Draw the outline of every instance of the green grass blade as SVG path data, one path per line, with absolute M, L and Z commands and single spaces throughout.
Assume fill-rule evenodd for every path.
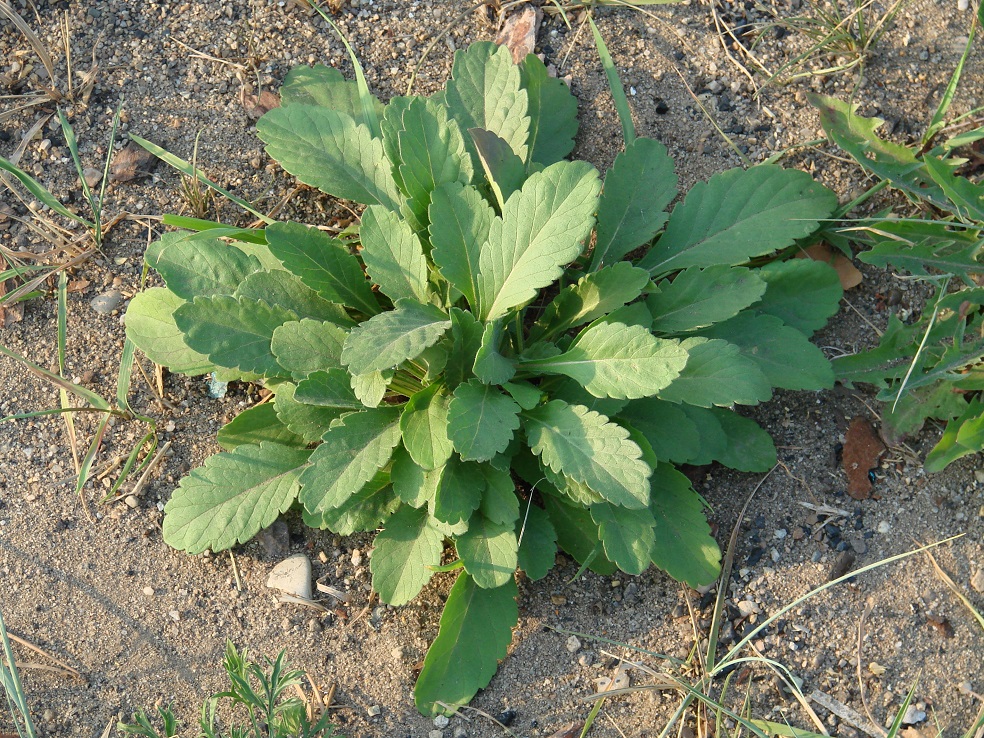
M 203 172 L 187 161 L 171 153 L 159 146 L 141 137 L 131 133 L 130 138 L 139 145 L 187 176 L 196 178 L 207 186 L 238 205 L 265 223 L 269 224 L 275 221 L 263 214 L 246 201 L 232 194 L 205 176 Z
M 964 66 L 971 53 L 978 22 L 978 15 L 974 15 L 964 49 L 952 74 L 944 93 L 927 129 L 922 138 L 922 146 L 927 147 L 935 136 L 945 127 L 944 118 L 949 109 L 957 90 Z
M 267 242 L 263 231 L 256 229 L 247 229 L 232 227 L 218 222 L 183 216 L 168 214 L 163 216 L 162 222 L 167 225 L 187 230 L 196 231 L 200 233 L 208 232 L 208 237 L 227 237 L 233 239 L 265 246 Z
M 98 395 L 84 387 L 71 382 L 54 373 L 42 368 L 21 355 L 0 344 L 0 353 L 22 363 L 32 372 L 55 385 L 56 387 L 63 388 L 80 398 L 90 403 L 94 408 L 105 411 L 109 411 L 110 407 L 108 402 Z
M 91 407 L 61 407 L 57 408 L 51 408 L 44 410 L 13 414 L 0 419 L 0 423 L 16 420 L 25 419 L 29 419 L 65 413 L 92 412 L 119 414 L 115 412 Z
M 363 69 L 354 50 L 341 30 L 331 19 L 317 3 L 312 5 L 325 21 L 335 32 L 345 47 L 353 65 L 364 117 L 374 138 L 381 138 L 380 122 L 373 103 L 373 99 L 366 80 Z
M 3 157 L 0 157 L 0 169 L 11 174 L 19 180 L 21 184 L 34 198 L 62 216 L 81 224 L 90 229 L 95 228 L 93 223 L 67 209 L 55 196 L 36 180 Z
M 117 405 L 121 410 L 125 411 L 129 410 L 128 396 L 131 384 L 134 359 L 135 346 L 129 338 L 126 338 L 121 358 L 120 368 L 118 373 L 117 390 Z
M 0 612 L 0 638 L 6 663 L 0 663 L 0 686 L 2 686 L 10 708 L 15 726 L 19 735 L 23 738 L 37 738 L 37 733 L 29 711 L 24 690 L 17 670 L 14 656 L 3 618 Z M 23 724 L 23 728 L 17 719 L 18 713 Z
M 601 62 L 608 80 L 609 86 L 622 127 L 624 143 L 627 147 L 637 137 L 626 95 L 616 68 L 605 43 L 592 17 L 588 15 L 588 21 L 590 25 Z
M 157 446 L 157 438 L 156 431 L 152 429 L 141 438 L 131 451 L 117 479 L 101 501 L 104 502 L 116 496 L 119 489 L 130 475 L 140 451 L 147 442 L 151 442 L 151 446 L 142 462 L 133 472 L 134 474 L 138 473 L 146 467 L 152 459 Z
M 62 271 L 59 275 L 57 294 L 57 348 L 58 370 L 59 376 L 65 379 L 65 369 L 67 337 L 67 286 L 68 280 L 66 271 Z M 75 468 L 78 470 L 77 435 L 72 412 L 66 412 L 63 417 Z M 61 408 L 69 407 L 69 398 L 67 390 L 63 387 L 59 387 L 59 397 Z
M 97 206 L 90 188 L 83 173 L 84 169 L 79 156 L 77 140 L 74 130 L 70 124 L 62 109 L 60 107 L 57 112 L 63 134 L 65 138 L 67 146 L 71 154 L 84 195 L 94 215 L 97 211 Z
M 89 477 L 92 465 L 101 447 L 111 414 L 107 413 L 100 422 L 95 435 L 80 465 L 75 492 L 80 495 L 85 484 Z

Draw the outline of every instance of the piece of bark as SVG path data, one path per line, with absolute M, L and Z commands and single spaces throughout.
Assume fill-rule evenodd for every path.
M 246 86 L 240 89 L 240 100 L 248 116 L 252 119 L 257 119 L 270 110 L 276 108 L 280 107 L 281 102 L 279 94 L 273 92 L 268 90 L 261 90 L 258 94 L 254 94 L 251 87 Z
M 843 465 L 848 481 L 848 492 L 853 499 L 861 500 L 869 497 L 873 487 L 868 473 L 877 466 L 878 460 L 886 448 L 884 444 L 870 423 L 864 417 L 858 416 L 852 420 L 845 437 L 843 452 Z
M 130 143 L 113 157 L 110 167 L 110 183 L 125 183 L 149 175 L 156 165 L 157 159 L 153 154 L 134 143 Z

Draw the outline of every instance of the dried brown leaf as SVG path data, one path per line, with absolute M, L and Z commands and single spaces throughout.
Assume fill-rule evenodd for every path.
M 797 258 L 808 258 L 830 264 L 838 274 L 843 289 L 847 291 L 859 285 L 863 280 L 863 275 L 853 264 L 849 259 L 839 252 L 834 252 L 826 242 L 822 242 L 813 245 L 797 254 Z
M 583 728 L 584 724 L 583 722 L 574 722 L 556 731 L 548 737 L 551 738 L 575 738 Z
M 514 63 L 519 64 L 530 54 L 534 52 L 537 31 L 542 20 L 542 11 L 529 5 L 525 5 L 520 9 L 508 16 L 496 38 L 496 43 L 505 46 L 511 52 Z
M 879 458 L 886 449 L 884 444 L 868 420 L 861 416 L 857 416 L 851 422 L 846 434 L 843 452 L 843 464 L 848 481 L 848 492 L 852 498 L 859 500 L 868 498 L 872 489 L 872 484 L 869 478 L 869 471 L 876 467 Z
M 935 629 L 945 638 L 949 639 L 954 637 L 954 630 L 947 617 L 938 617 L 927 613 L 927 624 L 931 626 Z
M 131 143 L 121 150 L 113 157 L 110 167 L 110 182 L 117 183 L 128 182 L 149 175 L 156 164 L 157 158 L 152 154 L 141 147 Z
M 278 94 L 268 90 L 261 90 L 259 94 L 254 94 L 251 87 L 245 86 L 240 91 L 240 100 L 248 116 L 252 119 L 258 119 L 267 112 L 272 109 L 280 107 L 280 97 Z

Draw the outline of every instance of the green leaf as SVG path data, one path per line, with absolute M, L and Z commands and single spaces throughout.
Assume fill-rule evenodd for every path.
M 518 65 L 521 79 L 521 87 L 527 91 L 530 122 L 528 139 L 529 145 L 528 161 L 545 167 L 564 159 L 571 153 L 578 128 L 577 113 L 577 102 L 566 83 L 559 79 L 550 76 L 544 63 L 534 55 L 530 54 Z
M 463 295 L 472 309 L 477 309 L 479 263 L 482 245 L 486 243 L 495 213 L 475 187 L 453 184 L 444 186 L 432 192 L 432 200 L 429 211 L 432 257 L 442 276 Z
M 549 515 L 549 520 L 556 532 L 557 542 L 561 549 L 570 555 L 580 564 L 601 575 L 609 575 L 615 572 L 617 568 L 615 564 L 609 561 L 601 551 L 603 546 L 598 536 L 598 526 L 591 518 L 587 509 L 568 504 L 553 495 L 545 495 L 544 500 L 545 508 Z
M 682 462 L 697 466 L 707 465 L 727 454 L 729 441 L 721 422 L 719 418 L 721 413 L 716 409 L 709 409 L 701 408 L 691 405 L 678 406 L 694 426 L 698 434 L 699 442 L 691 457 Z
M 830 216 L 838 204 L 835 194 L 815 181 L 806 173 L 763 163 L 748 170 L 734 169 L 716 175 L 707 183 L 697 183 L 681 203 L 674 208 L 663 234 L 656 244 L 637 265 L 655 274 L 663 274 L 693 266 L 710 266 L 718 264 L 740 264 L 753 257 L 768 254 L 787 247 L 816 230 L 820 220 Z
M 655 395 L 668 386 L 679 376 L 687 362 L 687 352 L 679 342 L 655 337 L 645 328 L 617 323 L 599 323 L 586 329 L 567 352 L 551 358 L 524 362 L 520 367 L 546 373 L 566 375 L 579 382 L 584 388 L 597 397 L 638 398 Z
M 399 156 L 398 173 L 404 189 L 409 197 L 408 206 L 418 224 L 425 229 L 428 222 L 428 207 L 431 201 L 431 194 L 437 189 L 448 183 L 470 184 L 473 176 L 472 160 L 466 148 L 463 131 L 455 120 L 448 118 L 448 110 L 434 99 L 412 98 L 403 112 L 398 138 Z
M 445 713 L 469 702 L 478 690 L 486 686 L 496 672 L 498 661 L 506 656 L 512 637 L 512 629 L 518 621 L 518 608 L 515 600 L 518 594 L 515 580 L 511 579 L 501 586 L 492 589 L 480 588 L 467 573 L 461 573 L 450 591 L 441 619 L 438 636 L 429 649 L 415 687 L 415 704 L 420 712 L 429 716 Z
M 341 242 L 316 229 L 298 223 L 276 223 L 267 227 L 266 233 L 271 251 L 283 264 L 286 269 L 296 275 L 310 288 L 326 300 L 343 304 L 369 315 L 374 315 L 379 312 L 379 306 L 357 260 Z
M 365 407 L 373 408 L 378 407 L 385 395 L 389 383 L 395 374 L 393 369 L 381 371 L 374 371 L 363 374 L 354 375 L 350 376 L 350 383 L 354 393 Z
M 483 475 L 478 472 L 476 464 L 463 461 L 453 455 L 446 465 L 434 498 L 431 514 L 439 520 L 452 525 L 469 519 L 471 515 L 479 506 L 486 483 Z
M 484 384 L 476 379 L 456 387 L 448 410 L 447 421 L 447 432 L 455 449 L 463 460 L 487 461 L 505 450 L 520 424 L 518 414 L 521 408 L 511 398 L 495 387 Z
M 510 198 L 503 209 L 502 217 L 492 220 L 487 244 L 482 248 L 479 259 L 478 288 L 479 317 L 485 321 L 493 320 L 534 297 L 539 289 L 550 284 L 562 274 L 562 266 L 577 258 L 592 227 L 600 185 L 596 170 L 586 163 L 562 161 L 531 176 L 520 190 Z
M 421 507 L 433 501 L 443 473 L 443 467 L 429 471 L 423 469 L 415 463 L 405 449 L 398 449 L 394 452 L 391 470 L 391 478 L 394 489 L 403 502 L 415 508 Z
M 339 507 L 326 509 L 315 515 L 304 509 L 304 523 L 313 527 L 326 528 L 337 534 L 345 536 L 360 532 L 374 531 L 385 520 L 389 519 L 399 506 L 400 502 L 389 483 L 389 474 L 378 473 L 364 488 L 344 501 Z
M 693 490 L 687 477 L 669 465 L 657 465 L 651 480 L 652 491 L 650 509 L 655 520 L 655 538 L 651 557 L 654 564 L 674 578 L 694 588 L 712 583 L 719 576 L 721 553 L 704 516 L 700 499 Z
M 505 382 L 502 386 L 523 410 L 530 410 L 536 407 L 539 403 L 542 396 L 541 390 L 526 382 L 520 381 L 514 382 Z
M 589 393 L 581 384 L 570 378 L 565 378 L 558 381 L 551 381 L 549 387 L 549 398 L 562 400 L 571 405 L 582 405 L 589 409 L 610 417 L 616 415 L 625 407 L 631 403 L 628 399 L 598 398 Z
M 280 90 L 281 106 L 287 106 L 296 104 L 318 106 L 347 114 L 355 120 L 357 124 L 368 126 L 364 113 L 357 82 L 346 80 L 337 69 L 319 64 L 313 67 L 303 66 L 295 67 L 289 71 Z M 373 96 L 372 103 L 376 111 L 377 119 L 383 115 L 383 105 Z
M 339 418 L 343 411 L 337 408 L 321 407 L 303 403 L 295 399 L 296 385 L 286 382 L 277 385 L 274 405 L 278 419 L 292 432 L 298 435 L 307 443 L 317 443 L 328 429 L 332 422 Z
M 701 436 L 696 425 L 681 407 L 655 398 L 647 398 L 631 402 L 617 413 L 617 421 L 626 423 L 640 432 L 648 442 L 659 460 L 686 463 L 696 457 L 701 447 Z M 723 445 L 723 435 L 720 435 L 721 445 Z
M 672 402 L 682 402 L 703 407 L 720 406 L 727 407 L 733 404 L 754 405 L 772 399 L 770 384 L 755 362 L 741 354 L 739 347 L 721 339 L 710 340 L 700 337 L 691 337 L 680 344 L 689 354 L 687 364 L 677 379 L 660 393 L 660 398 Z
M 546 511 L 530 502 L 525 506 L 524 513 L 516 522 L 516 532 L 519 543 L 518 560 L 518 567 L 524 571 L 529 579 L 535 581 L 543 578 L 554 567 L 557 549 L 557 534 Z
M 309 467 L 302 474 L 300 500 L 308 511 L 315 514 L 340 506 L 352 495 L 358 492 L 380 469 L 388 464 L 394 449 L 400 441 L 399 410 L 395 408 L 383 408 L 352 413 L 344 416 L 327 430 L 323 436 L 323 442 L 312 454 Z
M 195 555 L 205 550 L 220 551 L 246 541 L 274 522 L 296 499 L 299 487 L 298 479 L 310 455 L 310 451 L 293 449 L 275 443 L 263 442 L 258 445 L 243 445 L 230 452 L 223 452 L 209 457 L 205 464 L 184 477 L 166 505 L 163 526 L 164 539 L 171 546 Z
M 315 371 L 332 367 L 340 369 L 340 358 L 346 332 L 334 323 L 306 318 L 302 320 L 286 322 L 276 328 L 272 334 L 271 349 L 279 365 L 290 372 L 297 379 L 302 378 Z
M 342 305 L 324 299 L 306 285 L 297 276 L 279 268 L 271 271 L 261 271 L 248 275 L 235 290 L 233 296 L 265 301 L 270 304 L 292 311 L 300 318 L 310 318 L 314 320 L 327 321 L 343 327 L 349 327 L 355 324 Z
M 495 321 L 485 325 L 480 346 L 476 354 L 473 369 L 474 373 L 479 379 L 487 384 L 502 384 L 512 379 L 516 372 L 516 367 L 514 362 L 502 355 L 499 351 L 502 341 L 503 327 L 501 321 Z
M 135 295 L 128 306 L 125 319 L 127 337 L 153 362 L 167 367 L 174 373 L 197 375 L 214 371 L 215 367 L 206 355 L 190 348 L 185 342 L 183 333 L 177 326 L 174 316 L 175 311 L 187 303 L 168 289 L 159 287 L 148 289 Z
M 482 515 L 493 523 L 513 526 L 519 516 L 519 500 L 516 495 L 516 486 L 509 471 L 501 471 L 488 464 L 483 464 L 479 467 L 485 479 L 486 486 L 479 509 Z
M 225 451 L 231 451 L 239 446 L 249 444 L 257 445 L 265 441 L 295 448 L 303 448 L 307 445 L 304 438 L 291 431 L 277 416 L 275 406 L 271 401 L 249 408 L 242 412 L 218 431 L 216 441 Z
M 893 446 L 905 436 L 917 433 L 921 430 L 926 419 L 931 418 L 949 420 L 960 416 L 967 409 L 963 394 L 956 392 L 951 383 L 941 383 L 937 385 L 926 387 L 903 393 L 897 402 L 882 409 L 882 422 L 881 433 L 889 446 Z
M 771 437 L 754 421 L 729 410 L 714 407 L 711 411 L 715 414 L 727 438 L 727 445 L 725 451 L 717 455 L 716 460 L 728 467 L 741 471 L 752 472 L 765 472 L 777 464 L 777 452 Z
M 435 383 L 412 396 L 404 407 L 400 422 L 404 446 L 415 463 L 424 469 L 429 471 L 443 466 L 451 456 L 453 449 L 452 443 L 449 439 L 449 404 L 451 400 L 443 385 Z
M 826 324 L 827 320 L 838 311 L 843 291 L 837 272 L 828 264 L 810 259 L 793 259 L 783 262 L 773 262 L 762 267 L 757 273 L 768 285 L 761 301 L 753 308 L 758 312 L 775 316 L 782 320 L 785 324 L 798 330 L 808 337 Z
M 161 274 L 170 290 L 180 298 L 191 301 L 195 296 L 232 295 L 246 277 L 260 269 L 259 262 L 234 246 L 217 239 L 189 239 L 186 232 L 164 234 L 160 240 L 151 244 L 145 255 L 146 263 Z
M 616 506 L 608 502 L 601 502 L 590 505 L 590 516 L 598 524 L 599 536 L 603 543 L 606 556 L 628 574 L 641 574 L 650 565 L 650 556 L 654 545 L 653 518 L 648 508 L 632 510 Z
M 270 349 L 273 332 L 284 323 L 296 320 L 295 314 L 282 308 L 271 306 L 264 302 L 228 296 L 217 295 L 210 297 L 199 297 L 177 308 L 174 313 L 175 323 L 184 335 L 188 346 L 209 356 L 210 361 L 219 366 L 267 376 L 279 376 L 284 373 Z
M 512 523 L 504 524 L 493 523 L 477 512 L 470 520 L 468 531 L 457 537 L 455 541 L 456 550 L 463 562 L 465 570 L 479 587 L 488 589 L 502 586 L 513 579 L 517 565 L 517 553 L 518 545 Z
M 827 96 L 808 94 L 811 104 L 818 109 L 821 124 L 831 141 L 849 154 L 862 166 L 880 178 L 891 182 L 892 186 L 905 192 L 919 200 L 929 201 L 941 208 L 948 209 L 952 206 L 943 189 L 932 180 L 922 163 L 917 159 L 915 150 L 881 139 L 874 132 L 885 122 L 879 118 L 866 118 L 856 115 L 857 104 L 850 104 Z
M 980 450 L 979 444 L 966 445 L 960 441 L 961 433 L 967 441 L 972 437 L 979 437 L 982 420 L 984 416 L 984 403 L 977 399 L 972 399 L 967 405 L 966 409 L 960 417 L 948 422 L 941 440 L 936 445 L 927 456 L 924 465 L 926 471 L 932 473 L 941 471 L 953 461 Z
M 359 124 L 350 116 L 342 112 L 312 105 L 293 104 L 271 110 L 257 122 L 257 132 L 266 143 L 266 152 L 287 171 L 303 182 L 334 196 L 365 204 L 378 204 L 398 212 L 401 196 L 391 175 L 381 140 L 373 138 L 368 127 Z
M 633 266 L 628 262 L 619 262 L 581 277 L 578 282 L 563 289 L 548 305 L 529 333 L 530 342 L 549 339 L 569 329 L 601 318 L 637 298 L 649 283 L 649 273 Z
M 767 283 L 759 274 L 743 267 L 732 267 L 725 265 L 716 265 L 701 269 L 694 267 L 681 272 L 672 280 L 663 280 L 658 287 L 658 291 L 648 296 L 646 303 L 653 316 L 652 330 L 656 332 L 673 333 L 687 332 L 729 319 L 745 308 L 759 301 L 766 292 Z
M 344 370 L 336 367 L 325 370 L 313 372 L 297 384 L 294 394 L 296 401 L 310 405 L 321 407 L 355 410 L 363 409 L 363 404 L 356 396 L 351 386 L 350 375 Z
M 630 251 L 651 241 L 668 218 L 665 209 L 676 195 L 677 179 L 672 161 L 663 143 L 647 138 L 636 138 L 616 158 L 605 178 L 603 191 L 598 205 L 597 240 L 592 255 L 590 270 L 597 271 L 601 266 L 617 262 Z
M 382 292 L 394 301 L 405 298 L 427 303 L 430 299 L 430 290 L 428 286 L 428 267 L 421 243 L 406 221 L 397 214 L 380 206 L 371 206 L 364 211 L 359 232 L 363 249 L 361 254 L 370 278 L 377 284 Z
M 341 359 L 353 374 L 357 375 L 392 368 L 409 359 L 413 359 L 430 346 L 437 342 L 451 325 L 449 316 L 433 305 L 423 304 L 407 299 L 397 301 L 394 310 L 377 315 L 353 329 L 346 340 Z
M 483 170 L 501 211 L 505 203 L 514 192 L 520 189 L 526 178 L 525 162 L 517 156 L 506 142 L 491 132 L 480 128 L 472 128 L 468 131 L 478 155 Z
M 373 589 L 377 592 L 383 602 L 395 606 L 405 604 L 415 597 L 432 576 L 431 568 L 440 564 L 443 547 L 443 535 L 430 523 L 431 519 L 425 508 L 418 510 L 404 506 L 386 521 L 385 528 L 375 538 L 373 556 L 370 562 Z
M 530 120 L 528 116 L 528 96 L 520 86 L 521 80 L 519 70 L 513 62 L 509 51 L 490 42 L 479 42 L 455 53 L 451 79 L 447 83 L 444 95 L 445 103 L 463 130 L 481 128 L 490 131 L 506 141 L 521 160 L 527 161 Z
M 968 274 L 984 272 L 984 265 L 979 260 L 982 246 L 980 241 L 968 243 L 955 239 L 944 239 L 927 236 L 915 242 L 900 241 L 893 238 L 878 239 L 871 249 L 858 255 L 862 262 L 884 268 L 890 265 L 918 276 L 930 276 L 938 273 L 953 274 L 973 283 Z
M 523 413 L 526 435 L 533 452 L 552 469 L 586 485 L 595 492 L 614 504 L 637 509 L 648 505 L 650 468 L 642 458 L 640 447 L 630 440 L 628 431 L 612 422 L 605 416 L 580 406 L 572 406 L 558 400 Z
M 738 346 L 744 356 L 756 363 L 772 386 L 796 390 L 817 390 L 831 388 L 834 382 L 833 369 L 821 350 L 809 341 L 803 333 L 786 325 L 779 319 L 770 315 L 760 315 L 744 312 L 724 322 L 716 324 L 700 332 L 706 337 L 723 339 Z
M 477 353 L 481 347 L 484 333 L 484 326 L 469 313 L 456 308 L 451 308 L 450 315 L 452 324 L 451 333 L 451 347 L 445 370 L 445 381 L 450 388 L 454 388 L 462 382 L 466 381 L 473 376 L 473 367 Z

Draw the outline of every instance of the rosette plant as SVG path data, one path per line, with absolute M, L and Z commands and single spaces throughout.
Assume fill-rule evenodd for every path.
M 415 598 L 437 569 L 457 574 L 414 692 L 419 710 L 430 715 L 465 703 L 490 680 L 509 645 L 518 616 L 516 571 L 538 580 L 552 568 L 559 547 L 594 572 L 639 574 L 653 564 L 692 586 L 713 581 L 719 570 L 719 550 L 703 514 L 703 502 L 677 465 L 719 462 L 740 470 L 765 470 L 775 463 L 776 451 L 767 432 L 732 408 L 768 401 L 775 387 L 816 390 L 833 384 L 831 365 L 808 338 L 837 308 L 841 292 L 836 274 L 826 264 L 796 259 L 750 269 L 749 259 L 783 253 L 816 231 L 837 205 L 835 196 L 804 173 L 767 165 L 725 172 L 696 187 L 668 214 L 677 193 L 673 164 L 662 143 L 633 138 L 604 177 L 587 162 L 567 160 L 577 128 L 576 100 L 534 55 L 516 66 L 506 50 L 481 42 L 457 53 L 447 88 L 431 97 L 396 97 L 384 105 L 334 68 L 295 68 L 282 86 L 282 105 L 257 122 L 268 153 L 300 181 L 365 207 L 355 235 L 346 239 L 301 223 L 273 222 L 261 230 L 166 234 L 145 256 L 167 284 L 136 295 L 125 318 L 129 337 L 150 358 L 176 372 L 262 382 L 275 398 L 246 410 L 217 433 L 223 450 L 183 479 L 166 506 L 162 533 L 169 544 L 192 553 L 225 549 L 249 539 L 296 503 L 308 525 L 344 534 L 377 530 L 371 564 L 373 586 L 383 601 L 397 606 Z

